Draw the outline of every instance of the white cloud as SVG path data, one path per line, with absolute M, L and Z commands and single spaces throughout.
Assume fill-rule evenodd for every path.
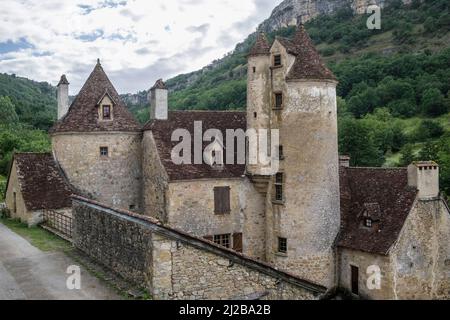
M 264 20 L 281 0 L 127 0 L 85 0 L 71 1 L 49 0 L 2 0 L 2 9 L 0 13 L 0 50 L 2 43 L 17 43 L 25 39 L 31 46 L 15 51 L 0 53 L 0 72 L 14 73 L 18 75 L 56 84 L 61 74 L 66 73 L 71 83 L 71 93 L 76 94 L 95 64 L 97 58 L 101 59 L 106 70 L 120 92 L 132 92 L 149 88 L 156 79 L 169 77 L 198 69 L 233 49 L 234 45 L 256 29 L 257 25 Z

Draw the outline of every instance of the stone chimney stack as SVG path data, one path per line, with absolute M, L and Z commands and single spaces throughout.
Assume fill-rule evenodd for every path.
M 57 86 L 57 97 L 58 107 L 57 114 L 58 120 L 62 119 L 67 113 L 69 108 L 69 83 L 66 77 L 66 75 L 62 75 L 60 80 Z
M 150 104 L 150 119 L 163 120 L 168 120 L 168 90 L 165 84 L 161 78 L 155 84 L 150 90 L 149 96 Z
M 350 160 L 351 160 L 350 156 L 345 155 L 341 155 L 340 157 L 339 155 L 339 163 L 340 167 L 348 167 L 346 168 L 350 167 Z
M 408 185 L 412 187 L 416 187 L 419 192 L 419 199 L 430 199 L 438 197 L 440 192 L 439 189 L 439 165 L 432 161 L 428 161 L 426 162 L 415 162 L 408 167 Z

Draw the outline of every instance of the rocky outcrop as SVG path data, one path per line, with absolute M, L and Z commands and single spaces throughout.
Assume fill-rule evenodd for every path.
M 389 0 L 285 0 L 275 8 L 270 17 L 260 25 L 259 29 L 268 32 L 292 25 L 296 25 L 299 21 L 300 18 L 303 23 L 317 16 L 327 14 L 331 14 L 342 8 L 349 7 L 357 14 L 363 14 L 369 5 L 378 5 L 383 8 Z M 406 4 L 411 3 L 411 0 L 402 0 Z

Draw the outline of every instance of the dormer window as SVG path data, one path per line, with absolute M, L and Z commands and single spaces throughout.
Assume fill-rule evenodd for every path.
M 104 105 L 103 104 L 102 109 L 103 120 L 111 120 L 111 105 Z
M 274 55 L 274 59 L 273 63 L 274 67 L 280 67 L 282 64 L 282 60 L 281 55 Z

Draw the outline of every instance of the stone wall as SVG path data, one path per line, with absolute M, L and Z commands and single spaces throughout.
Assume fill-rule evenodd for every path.
M 151 131 L 145 131 L 143 137 L 142 143 L 143 157 L 142 167 L 143 181 L 143 199 L 144 209 L 143 211 L 145 215 L 151 216 L 165 223 L 168 221 L 167 213 L 166 200 L 169 180 L 164 167 L 161 162 L 153 135 Z
M 211 179 L 171 182 L 169 186 L 168 199 L 168 225 L 200 237 L 227 234 L 243 233 L 243 253 L 253 257 L 263 259 L 265 250 L 265 224 L 264 199 L 253 187 L 246 177 L 237 179 L 223 179 L 217 180 Z M 214 211 L 214 187 L 230 187 L 230 214 L 216 215 Z
M 126 209 L 134 208 L 133 210 L 140 212 L 142 208 L 141 200 L 142 196 L 141 141 L 141 133 L 112 133 L 78 133 L 56 134 L 52 135 L 52 146 L 56 158 L 70 181 L 81 193 L 115 207 Z M 100 157 L 100 147 L 109 147 L 109 157 Z
M 336 83 L 331 81 L 286 81 L 285 76 L 293 62 L 293 58 L 277 40 L 270 51 L 272 55 L 281 54 L 283 67 L 273 69 L 271 86 L 267 90 L 283 92 L 283 109 L 279 111 L 272 111 L 271 127 L 280 129 L 280 142 L 283 147 L 284 160 L 280 161 L 280 171 L 284 174 L 283 180 L 284 201 L 275 201 L 275 177 L 273 177 L 269 189 L 267 211 L 267 257 L 269 262 L 284 270 L 294 273 L 301 277 L 330 288 L 335 286 L 335 260 L 333 246 L 340 227 L 339 165 L 338 157 Z M 287 254 L 278 252 L 278 237 L 286 238 L 288 246 Z
M 350 293 L 351 291 L 351 266 L 357 267 L 359 270 L 359 297 L 363 299 L 386 300 L 394 299 L 393 280 L 393 270 L 390 257 L 388 256 L 377 255 L 349 249 L 339 249 L 339 287 Z M 367 286 L 367 281 L 370 275 L 372 275 L 367 273 L 369 266 L 376 266 L 380 267 L 381 275 L 381 284 L 380 289 L 372 289 Z
M 79 197 L 74 197 L 73 215 L 74 219 L 74 245 L 99 262 L 128 279 L 149 289 L 154 299 L 218 299 L 249 298 L 278 299 L 319 299 L 324 294 L 326 289 L 275 269 L 270 266 L 178 230 L 163 226 L 155 219 L 125 211 L 110 208 L 97 202 Z
M 450 213 L 445 206 L 442 200 L 430 200 L 428 201 L 419 201 L 410 213 L 395 247 L 392 251 L 392 257 L 395 268 L 395 285 L 394 289 L 396 298 L 401 299 L 450 299 Z

